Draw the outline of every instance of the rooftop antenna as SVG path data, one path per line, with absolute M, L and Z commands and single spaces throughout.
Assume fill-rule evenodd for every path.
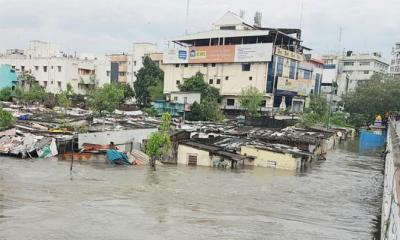
M 303 0 L 300 0 L 301 2 L 300 16 L 299 23 L 299 29 L 303 28 L 302 27 L 303 16 L 304 2 Z
M 258 11 L 255 13 L 254 20 L 254 26 L 259 27 L 261 27 L 262 13 Z
M 242 9 L 240 9 L 240 15 L 239 13 L 240 18 L 242 18 L 243 19 L 245 15 L 245 11 Z
M 190 0 L 187 0 L 186 11 L 186 15 L 185 30 L 185 34 L 188 34 L 188 25 L 189 11 L 189 6 Z

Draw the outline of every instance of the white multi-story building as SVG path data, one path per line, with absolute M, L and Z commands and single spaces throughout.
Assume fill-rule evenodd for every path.
M 260 26 L 261 20 L 256 18 L 255 24 L 250 24 L 232 12 L 228 12 L 214 24 L 213 30 L 176 37 L 169 40 L 169 47 L 164 54 L 164 92 L 168 94 L 179 90 L 179 85 L 200 71 L 208 84 L 219 89 L 222 98 L 221 107 L 227 109 L 240 109 L 238 98 L 244 88 L 255 87 L 264 95 L 263 107 L 268 111 L 273 107 L 279 107 L 283 104 L 295 111 L 302 110 L 304 103 L 304 97 L 298 94 L 301 80 L 297 82 L 299 63 L 304 60 L 302 53 L 304 48 L 301 44 L 301 29 L 288 29 L 266 28 Z
M 374 73 L 388 73 L 389 65 L 387 61 L 383 58 L 381 54 L 376 52 L 368 53 L 353 53 L 352 51 L 348 51 L 343 54 L 331 54 L 322 56 L 325 63 L 324 68 L 323 81 L 322 87 L 326 88 L 321 91 L 330 92 L 332 84 L 335 82 L 337 83 L 337 90 L 336 95 L 341 96 L 350 91 L 354 91 L 357 86 L 369 80 Z
M 5 55 L 0 55 L 0 64 L 9 64 L 19 73 L 29 73 L 34 76 L 38 84 L 44 87 L 47 92 L 57 93 L 66 89 L 68 84 L 72 86 L 75 92 L 83 94 L 95 86 L 99 86 L 110 82 L 107 72 L 110 67 L 110 61 L 106 56 L 100 55 L 83 55 L 79 57 L 68 55 L 60 51 L 60 48 L 55 44 L 39 41 L 31 41 L 28 49 L 24 51 L 15 49 L 7 51 Z M 24 86 L 26 83 L 21 80 L 20 85 Z
M 394 75 L 395 76 L 400 76 L 400 42 L 397 42 L 393 48 L 392 51 L 392 57 L 390 69 L 390 73 Z

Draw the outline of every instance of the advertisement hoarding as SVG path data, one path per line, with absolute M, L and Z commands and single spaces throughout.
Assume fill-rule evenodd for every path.
M 276 46 L 275 53 L 275 54 L 283 57 L 288 58 L 299 61 L 303 61 L 303 56 L 304 55 L 287 50 L 277 47 Z
M 299 88 L 298 81 L 298 80 L 291 79 L 282 77 L 278 77 L 277 90 L 287 91 L 294 92 L 298 92 L 298 86 Z
M 192 63 L 213 63 L 256 62 L 270 62 L 272 58 L 272 54 L 273 50 L 272 43 L 266 43 L 264 44 L 252 44 L 234 45 L 212 46 L 203 46 L 186 48 L 178 49 L 168 49 L 164 54 L 164 63 L 167 64 Z

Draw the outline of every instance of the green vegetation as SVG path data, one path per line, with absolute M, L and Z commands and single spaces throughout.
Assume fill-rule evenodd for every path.
M 160 126 L 159 131 L 151 134 L 146 147 L 146 153 L 150 158 L 150 162 L 151 168 L 152 166 L 155 171 L 156 167 L 156 160 L 160 160 L 163 156 L 167 156 L 170 152 L 172 145 L 169 134 L 171 118 L 171 115 L 168 113 L 163 113 L 162 118 L 162 122 Z
M 311 127 L 317 125 L 321 125 L 325 127 L 328 126 L 336 126 L 340 127 L 351 126 L 351 124 L 347 121 L 347 117 L 345 113 L 337 112 L 331 112 L 328 103 L 324 97 L 318 97 L 316 96 L 311 98 L 310 107 L 306 112 L 302 114 L 300 123 L 307 127 Z
M 122 88 L 115 84 L 106 84 L 101 87 L 94 90 L 89 94 L 88 99 L 89 106 L 100 115 L 103 115 L 105 111 L 111 113 L 113 113 L 118 106 L 120 104 L 124 97 L 124 92 Z
M 250 87 L 248 88 L 242 89 L 241 94 L 239 98 L 239 102 L 242 107 L 246 109 L 246 115 L 250 116 L 251 117 L 259 117 L 260 115 L 259 111 L 258 111 L 262 102 L 263 97 L 262 93 L 256 88 L 254 87 Z
M 134 97 L 135 95 L 135 93 L 131 86 L 128 84 L 123 83 L 119 83 L 118 85 L 123 91 L 124 96 L 123 100 L 126 100 Z
M 195 92 L 201 92 L 201 103 L 195 102 L 191 107 L 191 111 L 187 114 L 186 119 L 194 121 L 221 121 L 225 118 L 221 110 L 220 110 L 218 102 L 219 102 L 221 98 L 218 89 L 208 85 L 209 84 L 205 83 L 203 75 L 199 72 L 192 77 L 185 80 L 183 84 L 179 85 L 180 91 Z
M 347 94 L 343 99 L 344 107 L 346 112 L 350 113 L 351 123 L 356 126 L 360 126 L 366 123 L 372 123 L 378 114 L 382 116 L 389 112 L 400 111 L 400 78 L 397 78 L 382 74 L 374 74 L 370 80 L 356 87 L 355 91 Z
M 0 109 L 0 130 L 4 130 L 5 129 L 15 122 L 15 120 L 11 113 L 10 113 L 6 111 L 1 108 Z
M 43 98 L 46 94 L 45 89 L 41 86 L 35 83 L 36 84 L 31 85 L 29 89 L 24 91 L 23 89 L 21 92 L 20 99 L 25 103 L 31 104 L 35 102 L 42 102 Z
M 163 82 L 164 74 L 162 70 L 152 61 L 150 57 L 145 57 L 143 62 L 143 66 L 136 75 L 137 79 L 134 84 L 134 88 L 136 100 L 138 105 L 145 107 L 149 106 L 152 99 L 156 98 L 160 93 L 160 87 L 155 86 L 163 86 Z M 161 92 L 162 94 L 162 89 Z
M 31 74 L 26 72 L 23 72 L 20 76 L 20 80 L 25 82 L 23 83 L 30 88 L 28 89 L 30 89 L 35 85 L 37 84 L 35 77 Z
M 0 90 L 0 101 L 10 101 L 12 98 L 13 92 L 12 88 L 8 87 L 6 88 L 4 88 Z
M 67 91 L 63 91 L 57 95 L 57 105 L 60 107 L 64 108 L 64 110 L 65 110 L 71 106 L 71 101 L 70 96 L 67 89 Z

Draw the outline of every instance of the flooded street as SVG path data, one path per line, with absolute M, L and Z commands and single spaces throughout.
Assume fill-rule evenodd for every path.
M 0 157 L 0 239 L 185 239 L 372 239 L 375 229 L 375 220 L 380 213 L 383 161 L 377 156 L 360 155 L 356 149 L 358 144 L 354 142 L 339 148 L 329 154 L 326 161 L 316 163 L 301 173 L 262 168 L 244 169 L 233 171 L 205 167 L 163 166 L 158 168 L 157 172 L 151 172 L 147 166 L 135 167 L 116 167 L 98 164 L 75 164 L 72 178 L 69 171 L 69 162 L 61 162 L 53 159 L 24 160 Z

